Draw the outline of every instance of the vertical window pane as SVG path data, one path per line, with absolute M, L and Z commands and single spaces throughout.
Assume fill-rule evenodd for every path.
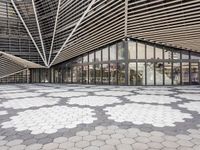
M 172 69 L 172 65 L 169 61 L 169 63 L 165 63 L 164 66 L 165 75 L 164 73 L 165 79 L 165 85 L 171 85 L 172 83 L 172 71 L 171 73 Z
M 124 60 L 125 58 L 125 51 L 124 44 L 125 43 L 122 42 L 118 43 L 118 60 Z
M 85 55 L 83 58 L 83 62 L 86 63 L 88 62 L 88 55 Z
M 117 84 L 117 64 L 110 64 L 110 84 L 113 84 L 111 85 L 116 84 Z
M 118 64 L 118 84 L 120 85 L 124 85 L 125 83 L 125 63 L 121 63 L 123 64 Z
M 182 51 L 182 59 L 189 59 L 189 52 L 187 51 Z
M 183 62 L 182 65 L 182 84 L 185 85 L 189 85 L 189 63 L 187 62 Z
M 155 65 L 156 72 L 155 70 L 156 76 L 156 85 L 163 85 L 163 71 L 164 65 L 163 67 L 163 62 L 157 62 Z
M 147 73 L 146 78 L 147 76 L 147 85 L 154 85 L 154 63 L 148 62 L 147 64 L 146 62 Z
M 87 85 L 88 81 L 88 66 L 83 66 L 83 83 L 86 83 Z
M 128 46 L 128 58 L 131 59 L 136 59 L 136 42 L 134 41 L 129 41 Z
M 110 45 L 110 60 L 113 61 L 111 60 L 116 60 L 116 45 L 112 45 L 111 47 Z
M 139 43 L 139 41 L 137 45 L 138 47 L 138 57 L 136 58 L 141 59 L 145 59 L 145 44 Z
M 155 59 L 163 59 L 163 49 L 159 48 L 156 48 L 155 53 Z
M 136 69 L 136 64 L 134 61 L 133 63 L 129 63 L 129 72 L 128 77 L 129 75 L 129 85 L 136 85 L 137 76 Z
M 96 67 L 96 84 L 101 84 L 102 72 L 101 64 L 97 64 Z
M 191 63 L 191 84 L 194 85 L 198 85 L 199 83 L 199 72 L 198 63 Z
M 180 52 L 178 51 L 174 51 L 173 54 L 173 59 L 175 60 L 179 60 L 180 58 Z
M 194 60 L 200 60 L 200 54 L 196 53 L 191 53 L 191 59 Z
M 165 49 L 164 50 L 164 59 L 172 59 L 172 54 L 171 50 Z
M 101 50 L 97 50 L 99 51 L 96 51 L 96 62 L 101 62 Z
M 73 69 L 72 75 L 73 79 L 73 83 L 77 83 L 77 77 L 78 79 L 77 72 L 77 66 L 74 66 Z
M 181 81 L 180 78 L 181 78 L 180 74 L 181 74 L 180 70 L 181 71 L 180 63 L 173 63 L 173 84 L 176 85 L 180 85 Z
M 137 74 L 138 72 L 137 79 L 137 85 L 145 85 L 145 63 L 141 62 L 143 63 L 138 63 L 138 69 Z
M 82 83 L 82 66 L 77 66 L 77 83 Z
M 102 57 L 103 61 L 108 61 L 108 48 L 104 48 L 102 51 L 102 53 L 103 59 Z
M 94 53 L 90 53 L 89 56 L 89 62 L 94 62 Z
M 147 45 L 147 59 L 154 59 L 154 47 L 149 45 Z
M 94 65 L 89 65 L 89 83 L 93 84 L 94 82 L 95 84 L 95 74 Z
M 109 65 L 107 64 L 103 64 L 102 67 L 102 80 L 103 84 L 109 84 Z

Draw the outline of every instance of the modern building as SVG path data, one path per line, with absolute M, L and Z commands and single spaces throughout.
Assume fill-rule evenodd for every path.
M 200 84 L 200 0 L 0 0 L 0 83 L 72 83 L 114 85 L 195 85 Z

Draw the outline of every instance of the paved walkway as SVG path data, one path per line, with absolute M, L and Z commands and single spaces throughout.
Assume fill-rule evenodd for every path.
M 163 150 L 200 150 L 200 86 L 166 87 L 133 87 L 111 86 L 76 85 L 44 84 L 35 84 L 31 85 L 25 84 L 17 85 L 0 85 L 0 150 L 64 150 L 78 150 L 82 149 L 87 150 Z

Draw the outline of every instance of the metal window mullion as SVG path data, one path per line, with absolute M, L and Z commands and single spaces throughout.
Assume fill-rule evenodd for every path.
M 45 65 L 48 66 L 45 60 L 44 59 L 44 58 L 39 49 L 37 45 L 30 32 L 28 28 L 21 15 L 14 2 L 14 0 L 11 0 L 11 2 L 14 8 L 18 15 L 18 16 L 22 22 L 25 28 L 28 33 L 28 34 L 30 37 L 37 50 Z
M 39 34 L 41 44 L 43 52 L 44 58 L 44 59 L 47 65 L 46 53 L 45 50 L 42 36 L 39 22 L 37 14 L 35 5 L 34 0 L 32 0 L 33 9 L 35 16 L 36 21 Z

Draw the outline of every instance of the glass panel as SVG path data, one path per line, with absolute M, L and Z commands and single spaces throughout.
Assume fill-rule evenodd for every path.
M 155 59 L 163 59 L 163 49 L 159 48 L 156 48 L 155 51 Z
M 164 65 L 163 67 L 163 62 L 157 62 L 156 64 L 155 62 L 155 67 L 156 71 L 155 69 L 156 77 L 156 85 L 163 85 L 163 69 Z
M 147 59 L 154 59 L 154 47 L 149 45 L 147 45 L 147 52 L 146 50 L 147 54 Z
M 103 84 L 109 84 L 109 65 L 107 64 L 103 64 L 102 67 L 102 80 Z
M 125 63 L 121 63 L 123 64 L 118 64 L 118 84 L 120 85 L 124 85 L 125 83 L 125 73 L 126 75 L 125 68 Z
M 175 60 L 179 60 L 180 58 L 180 52 L 178 51 L 174 51 L 173 54 L 173 59 Z
M 77 67 L 75 65 L 73 68 L 72 77 L 73 77 L 72 80 L 73 78 L 73 83 L 77 83 Z
M 102 56 L 103 61 L 108 61 L 108 48 L 104 48 L 102 51 L 102 55 L 103 57 Z
M 189 52 L 187 51 L 182 51 L 182 59 L 189 59 Z
M 125 58 L 125 51 L 124 44 L 125 43 L 122 42 L 118 43 L 118 60 L 124 60 Z
M 146 78 L 147 76 L 147 85 L 154 85 L 154 63 L 148 62 L 147 64 L 146 62 L 147 73 Z
M 172 59 L 172 52 L 170 50 L 166 49 L 164 49 L 164 59 Z
M 180 70 L 181 72 L 180 63 L 173 63 L 173 84 L 176 85 L 180 85 L 181 83 L 180 77 L 181 79 L 180 75 L 181 74 Z
M 115 85 L 113 84 L 117 84 L 117 64 L 110 64 L 110 84 Z
M 189 63 L 187 62 L 183 62 L 182 65 L 182 84 L 185 85 L 189 85 Z
M 113 61 L 111 60 L 116 60 L 116 45 L 112 45 L 111 47 L 110 45 L 110 60 Z
M 94 84 L 95 82 L 95 74 L 94 65 L 89 65 L 89 83 Z
M 96 84 L 101 84 L 101 80 L 102 74 L 101 64 L 97 64 L 96 67 Z
M 89 62 L 94 62 L 94 53 L 90 53 L 89 56 Z
M 172 83 L 172 65 L 169 61 L 169 63 L 164 63 L 164 69 L 165 75 L 164 73 L 165 81 L 165 85 L 171 85 Z
M 198 63 L 191 63 L 191 84 L 194 85 L 198 85 L 199 83 L 199 70 Z
M 101 62 L 101 50 L 97 50 L 99 51 L 96 51 L 96 62 Z
M 145 59 L 145 44 L 141 43 L 138 42 L 137 46 L 138 44 L 138 57 L 136 58 L 141 59 Z
M 86 63 L 88 62 L 88 55 L 85 55 L 83 58 L 83 62 Z
M 86 83 L 87 85 L 88 81 L 88 66 L 83 66 L 83 83 Z
M 138 73 L 137 78 L 137 85 L 145 85 L 145 63 L 143 62 L 141 63 L 140 61 L 138 64 L 138 68 L 137 75 Z
M 128 46 L 128 58 L 131 59 L 136 59 L 136 42 L 134 41 L 129 41 Z
M 128 74 L 129 78 L 129 85 L 136 85 L 137 76 L 136 69 L 136 64 L 134 61 L 133 63 L 129 63 L 129 76 Z
M 82 66 L 78 66 L 74 67 L 76 68 L 75 79 L 76 77 L 76 82 L 78 83 L 82 83 Z M 73 82 L 75 82 L 74 79 L 73 77 Z M 73 76 L 74 78 L 74 75 Z
M 200 60 L 200 54 L 196 53 L 191 53 L 191 59 L 194 60 Z

